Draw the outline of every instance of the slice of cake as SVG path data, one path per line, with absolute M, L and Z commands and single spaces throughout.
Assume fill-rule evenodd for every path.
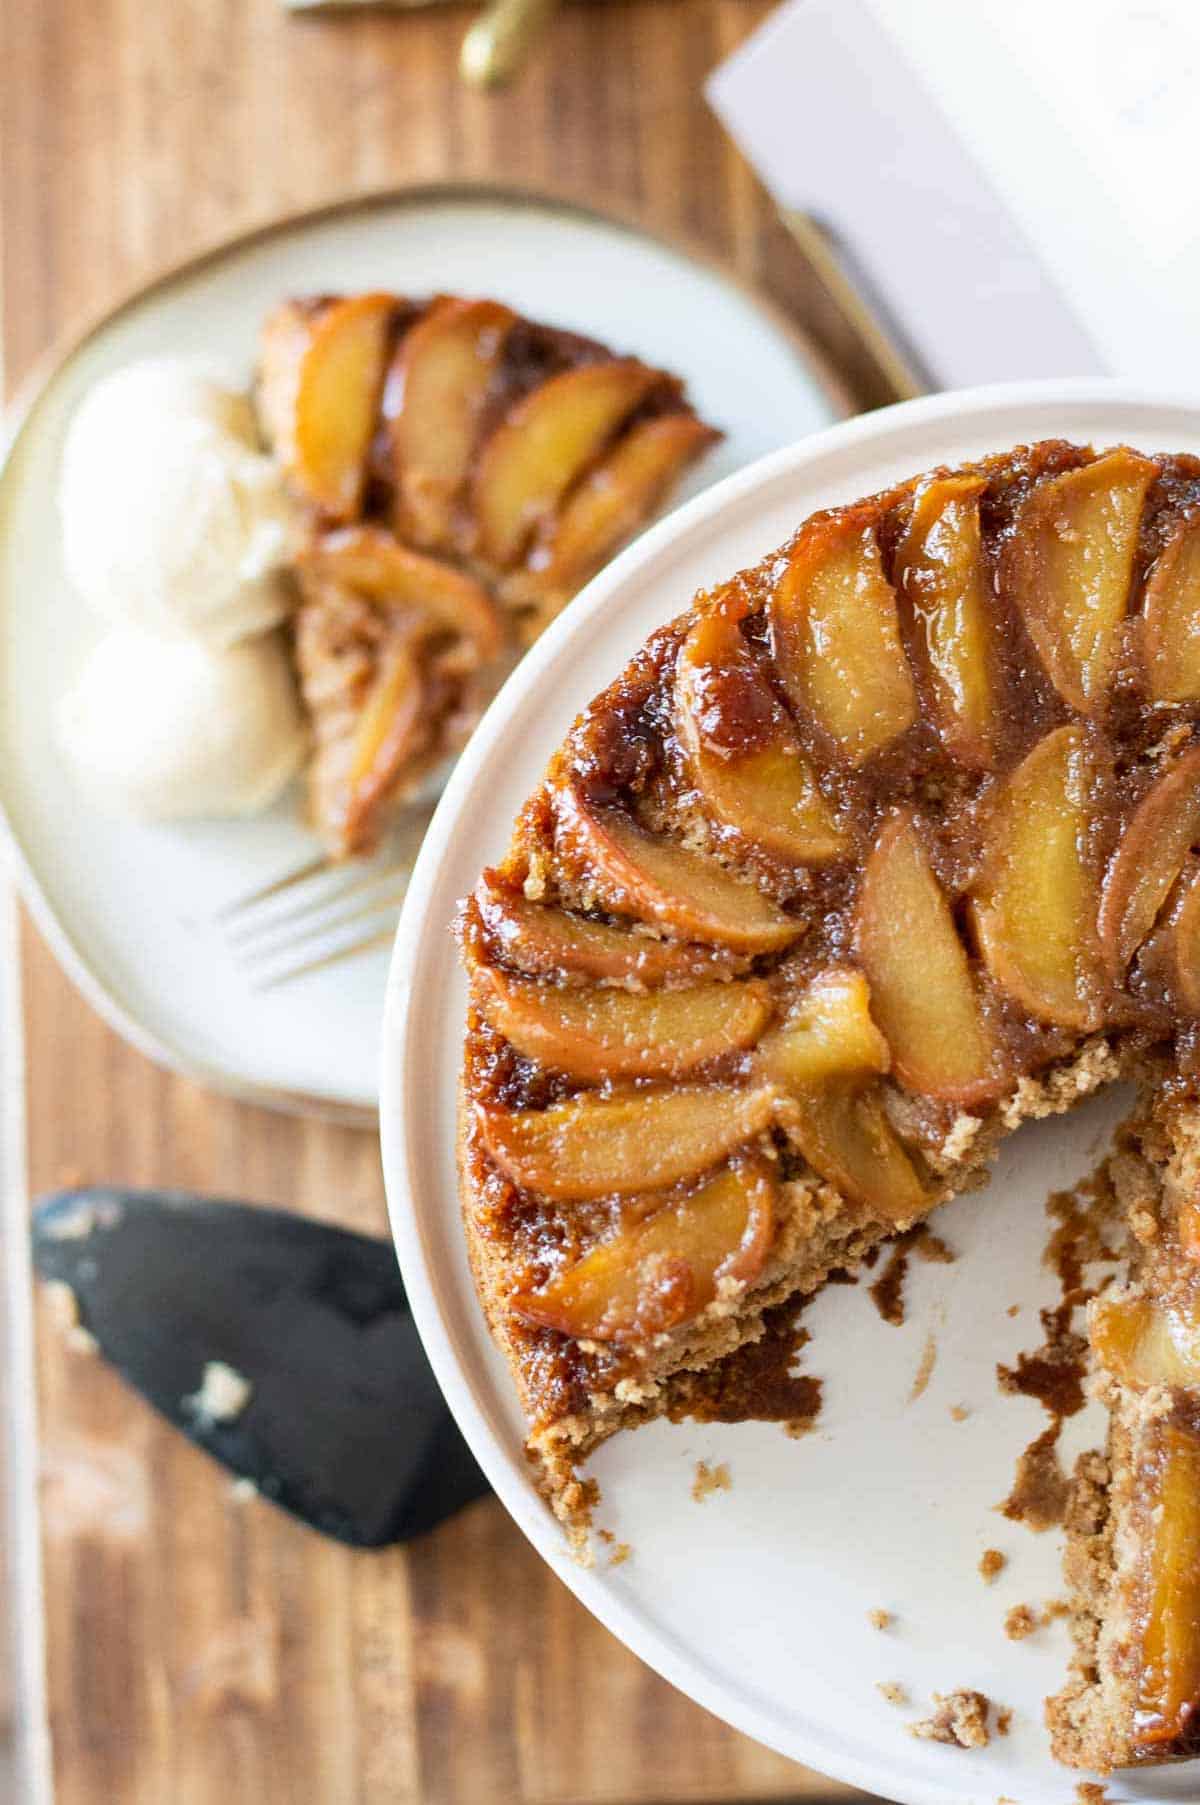
M 1190 1058 L 1200 1007 L 1194 904 L 1200 812 L 1200 461 L 1047 442 L 915 481 L 806 521 L 787 545 L 665 626 L 579 719 L 519 819 L 508 854 L 464 906 L 460 933 L 470 982 L 460 1146 L 464 1219 L 480 1297 L 530 1417 L 529 1451 L 555 1510 L 577 1525 L 585 1504 L 575 1464 L 611 1432 L 686 1405 L 700 1374 L 764 1331 L 764 1315 L 983 1178 L 998 1141 L 1024 1119 L 1060 1110 L 1124 1071 L 1160 1088 Z M 1166 1442 L 1125 1451 L 1118 1409 L 1114 1474 L 1135 1464 L 1143 1542 L 1160 1519 L 1148 1475 L 1187 1469 L 1187 1409 L 1175 1392 L 1153 1418 Z M 1086 1607 L 1102 1619 L 1126 1609 L 1111 1574 Z M 1068 1758 L 1094 1758 L 1098 1744 L 1061 1735 Z M 1176 1752 L 1166 1733 L 1138 1745 L 1151 1760 Z
M 263 325 L 257 398 L 263 432 L 309 518 L 308 543 L 298 559 L 297 666 L 316 741 L 310 781 L 311 814 L 335 854 L 370 851 L 393 810 L 440 760 L 460 746 L 513 658 L 618 547 L 649 521 L 689 465 L 720 436 L 697 417 L 676 377 L 587 339 L 528 321 L 498 302 L 441 296 L 421 304 L 385 292 L 285 302 Z

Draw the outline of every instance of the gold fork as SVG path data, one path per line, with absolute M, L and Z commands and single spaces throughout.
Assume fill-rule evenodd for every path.
M 319 855 L 222 907 L 215 918 L 235 963 L 245 972 L 254 990 L 265 991 L 391 942 L 415 860 L 437 802 L 435 798 L 402 811 L 384 847 L 371 859 L 348 863 Z

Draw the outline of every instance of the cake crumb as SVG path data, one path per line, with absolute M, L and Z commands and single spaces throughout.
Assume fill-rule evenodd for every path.
M 730 1491 L 732 1483 L 730 1469 L 726 1462 L 712 1468 L 707 1461 L 702 1460 L 697 1462 L 691 1494 L 694 1501 L 702 1502 L 714 1493 L 720 1491 Z
M 224 1361 L 210 1361 L 205 1364 L 199 1391 L 182 1399 L 182 1407 L 201 1424 L 207 1426 L 233 1422 L 244 1412 L 253 1394 L 253 1385 L 244 1376 Z
M 607 1529 L 601 1528 L 596 1532 L 600 1541 L 610 1546 L 615 1543 L 615 1536 L 613 1532 Z
M 931 1332 L 927 1338 L 909 1395 L 909 1404 L 918 1401 L 925 1393 L 934 1369 L 937 1357 L 937 1339 Z
M 1015 1482 L 1011 1492 L 1000 1508 L 1009 1520 L 1023 1523 L 1037 1533 L 1063 1523 L 1070 1494 L 1070 1482 L 1058 1459 L 1057 1447 L 1062 1422 L 1053 1422 L 1019 1457 Z
M 961 1404 L 957 1404 L 950 1407 L 949 1413 L 952 1419 L 956 1423 L 961 1423 L 966 1421 L 970 1415 L 970 1408 Z
M 48 1281 L 44 1287 L 44 1294 L 55 1325 L 65 1345 L 73 1352 L 85 1355 L 94 1355 L 100 1348 L 95 1336 L 82 1322 L 78 1296 L 66 1281 Z
M 615 1567 L 624 1564 L 632 1556 L 632 1545 L 626 1542 L 620 1542 L 614 1546 L 609 1558 L 609 1567 Z
M 1018 1303 L 1014 1303 L 1008 1307 L 1006 1314 L 1010 1318 L 1015 1318 L 1020 1312 L 1022 1306 Z
M 1075 1797 L 1078 1805 L 1109 1805 L 1109 1797 L 1106 1787 L 1102 1784 L 1091 1782 L 1081 1781 L 1076 1784 Z
M 1007 1565 L 1007 1557 L 998 1550 L 990 1548 L 984 1551 L 979 1563 L 979 1571 L 986 1584 L 993 1584 Z
M 1018 1604 L 1009 1611 L 1005 1619 L 1005 1634 L 1011 1641 L 1021 1641 L 1034 1634 L 1040 1625 L 1039 1617 L 1029 1604 Z
M 868 1614 L 868 1620 L 874 1628 L 880 1631 L 885 1631 L 891 1627 L 895 1620 L 892 1612 L 881 1608 L 874 1608 Z
M 910 1702 L 910 1697 L 905 1687 L 898 1682 L 891 1681 L 877 1683 L 877 1689 L 886 1701 L 898 1707 L 907 1707 Z
M 1067 1600 L 1058 1599 L 1048 1601 L 1043 1608 L 1041 1620 L 1044 1625 L 1048 1625 L 1059 1619 L 1070 1616 L 1072 1612 L 1072 1604 Z
M 1008 1735 L 1010 1731 L 1013 1715 L 1012 1709 L 1007 1707 L 999 1707 L 996 1714 L 996 1731 L 999 1736 L 1004 1737 Z
M 963 1689 L 944 1695 L 933 1692 L 934 1712 L 927 1718 L 908 1725 L 909 1733 L 918 1739 L 969 1749 L 986 1747 L 990 1740 L 987 1724 L 989 1701 L 986 1695 L 974 1690 Z

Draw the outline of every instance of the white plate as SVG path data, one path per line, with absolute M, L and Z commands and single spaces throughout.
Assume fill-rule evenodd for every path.
M 253 992 L 212 921 L 221 906 L 307 861 L 319 848 L 299 824 L 296 794 L 254 821 L 167 828 L 133 825 L 98 815 L 57 757 L 51 728 L 55 701 L 98 628 L 65 582 L 59 552 L 54 483 L 66 421 L 88 384 L 115 366 L 142 355 L 175 352 L 212 357 L 238 381 L 249 379 L 260 317 L 281 297 L 297 292 L 382 287 L 420 294 L 440 289 L 495 294 L 534 316 L 600 337 L 684 373 L 700 411 L 726 429 L 727 439 L 692 479 L 691 492 L 835 417 L 830 399 L 782 322 L 715 266 L 598 214 L 497 190 L 430 188 L 354 204 L 256 233 L 197 260 L 119 308 L 57 367 L 23 419 L 0 477 L 0 790 L 25 892 L 61 960 L 94 1005 L 143 1050 L 208 1082 L 262 1100 L 375 1110 L 377 1049 L 387 955 L 382 949 L 267 993 Z
M 912 403 L 833 428 L 730 479 L 653 529 L 592 584 L 505 686 L 462 759 L 427 837 L 411 887 L 391 971 L 384 1037 L 381 1108 L 385 1177 L 402 1268 L 425 1345 L 453 1410 L 492 1484 L 532 1542 L 599 1618 L 646 1661 L 707 1708 L 786 1755 L 905 1805 L 993 1805 L 1002 1794 L 1028 1805 L 1068 1805 L 1074 1781 L 1049 1758 L 1041 1701 L 1063 1681 L 1068 1657 L 1065 1625 L 1015 1645 L 1002 1632 L 1008 1607 L 1061 1595 L 1060 1537 L 1033 1535 L 995 1512 L 1011 1486 L 1016 1455 L 1046 1423 L 1033 1401 L 999 1396 L 994 1365 L 1041 1340 L 1035 1306 L 1058 1300 L 1043 1265 L 1046 1195 L 1088 1172 L 1127 1100 L 1109 1094 L 1060 1122 L 1026 1127 L 1005 1150 L 990 1191 L 949 1207 L 939 1225 L 961 1257 L 953 1267 L 914 1265 L 906 1326 L 884 1326 L 863 1290 L 829 1289 L 811 1310 L 805 1368 L 825 1378 L 825 1406 L 815 1434 L 797 1444 L 772 1425 L 655 1425 L 611 1440 L 591 1464 L 603 1492 L 598 1521 L 634 1550 L 627 1564 L 580 1571 L 531 1487 L 521 1453 L 522 1417 L 473 1295 L 459 1219 L 452 1148 L 464 994 L 448 929 L 456 901 L 506 845 L 510 822 L 578 708 L 615 676 L 646 635 L 684 606 L 694 590 L 758 559 L 814 509 L 853 499 L 919 470 L 1050 435 L 1200 452 L 1200 403 L 1150 397 L 1112 384 L 984 389 Z M 930 1693 L 974 1686 L 1015 1711 L 1012 1734 L 970 1754 L 912 1740 L 903 1725 L 926 1709 Z M 1110 1782 L 1112 1800 L 1195 1798 L 1195 1768 Z M 696 1460 L 729 1461 L 733 1488 L 697 1506 L 689 1494 Z M 1001 1582 L 987 1589 L 976 1571 L 982 1550 L 993 1545 L 1011 1557 Z M 939 1350 L 932 1380 L 918 1403 L 908 1399 L 929 1334 Z M 1068 1455 L 1102 1435 L 1092 1416 L 1069 1425 Z M 888 1706 L 875 1687 L 900 1680 L 912 1693 L 912 1710 Z M 876 1606 L 896 1612 L 897 1627 L 883 1635 L 867 1622 Z M 972 1414 L 959 1424 L 949 1410 L 961 1402 Z

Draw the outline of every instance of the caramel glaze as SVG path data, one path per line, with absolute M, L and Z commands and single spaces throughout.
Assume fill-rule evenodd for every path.
M 589 877 L 556 832 L 556 797 L 569 782 L 592 804 L 624 809 L 652 830 L 675 832 L 702 811 L 673 724 L 673 677 L 679 649 L 697 611 L 730 610 L 757 662 L 759 682 L 716 675 L 700 695 L 704 731 L 712 744 L 744 751 L 763 744 L 774 705 L 785 711 L 848 843 L 848 856 L 821 868 L 789 865 L 711 822 L 709 848 L 755 881 L 799 926 L 798 938 L 785 951 L 753 959 L 753 970 L 769 979 L 780 1010 L 824 966 L 855 962 L 853 916 L 865 858 L 887 813 L 901 803 L 914 808 L 927 850 L 963 933 L 989 1024 L 1004 1049 L 1013 1078 L 1045 1071 L 1078 1048 L 1082 1035 L 1035 1020 L 994 982 L 975 956 L 962 899 L 980 868 L 985 828 L 1000 784 L 1037 742 L 1065 721 L 1080 720 L 1094 777 L 1086 855 L 1098 879 L 1125 822 L 1160 770 L 1163 757 L 1198 736 L 1200 704 L 1150 708 L 1140 692 L 1136 619 L 1145 578 L 1174 524 L 1200 507 L 1200 460 L 1161 455 L 1144 504 L 1133 584 L 1116 672 L 1099 719 L 1081 720 L 1054 689 L 1014 601 L 1008 560 L 1022 506 L 1037 484 L 1095 460 L 1096 451 L 1051 440 L 973 466 L 985 483 L 980 500 L 982 541 L 998 655 L 999 708 L 992 769 L 980 773 L 955 762 L 938 734 L 913 646 L 918 624 L 911 600 L 896 586 L 901 628 L 918 692 L 919 714 L 907 731 L 853 768 L 811 718 L 790 706 L 774 663 L 768 599 L 806 525 L 779 553 L 697 601 L 694 610 L 653 635 L 620 677 L 584 711 L 518 821 L 509 855 L 492 882 L 519 891 L 532 872 L 551 875 L 545 901 L 577 898 Z M 626 1207 L 619 1199 L 564 1208 L 522 1191 L 492 1166 L 467 1108 L 465 1192 L 475 1228 L 502 1259 L 514 1293 L 536 1286 L 618 1224 Z M 584 1407 L 588 1393 L 638 1368 L 636 1356 L 613 1346 L 581 1348 L 557 1332 L 531 1327 L 504 1311 L 504 1332 L 543 1424 Z M 538 1110 L 583 1087 L 517 1054 L 472 1007 L 466 1035 L 465 1094 L 468 1103 Z M 1146 1047 L 1172 1044 L 1182 1069 L 1195 1068 L 1197 1028 L 1184 1025 L 1159 961 L 1141 956 L 1105 999 L 1104 1033 Z M 827 516 L 873 526 L 889 580 L 921 478 Z M 959 1111 L 943 1100 L 908 1095 L 902 1134 L 920 1165 L 922 1148 L 940 1145 Z M 459 924 L 465 962 L 505 965 L 505 951 L 468 901 Z M 751 1056 L 737 1053 L 688 1080 L 744 1078 Z M 782 1178 L 807 1170 L 797 1152 L 774 1130 Z

